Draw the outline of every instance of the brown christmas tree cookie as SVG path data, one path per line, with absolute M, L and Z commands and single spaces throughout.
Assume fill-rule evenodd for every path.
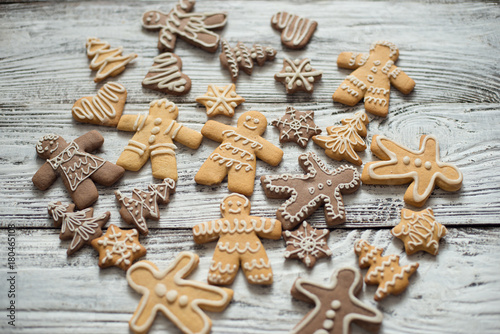
M 153 65 L 149 70 L 142 82 L 142 86 L 146 88 L 174 95 L 184 95 L 190 92 L 191 86 L 191 79 L 185 74 L 181 72 L 182 68 L 182 62 L 180 57 L 173 53 L 166 52 L 155 57 Z
M 306 46 L 316 29 L 318 25 L 316 21 L 305 18 L 285 12 L 278 12 L 271 17 L 271 24 L 274 29 L 281 31 L 281 42 L 290 49 L 300 49 Z
M 99 259 L 98 263 L 99 267 L 104 268 L 112 266 L 116 266 L 123 270 L 127 271 L 134 261 L 142 256 L 146 255 L 146 250 L 139 242 L 139 235 L 136 229 L 128 230 L 123 230 L 116 226 L 111 224 L 104 235 L 91 241 L 91 246 L 99 252 Z
M 60 202 L 53 202 L 48 204 L 48 213 L 53 219 L 56 227 L 61 227 L 60 238 L 62 240 L 72 240 L 67 252 L 68 255 L 71 255 L 77 251 L 86 244 L 90 244 L 92 240 L 102 235 L 102 227 L 106 224 L 110 217 L 110 211 L 93 218 L 93 208 L 87 208 L 81 211 L 75 211 L 75 204 L 63 204 Z
M 289 142 L 294 142 L 303 148 L 306 147 L 309 140 L 313 135 L 317 135 L 321 133 L 321 129 L 314 123 L 314 112 L 312 111 L 301 112 L 292 107 L 287 107 L 285 115 L 278 119 L 271 122 L 272 125 L 279 129 L 280 133 L 280 143 Z
M 355 113 L 353 117 L 344 119 L 341 121 L 343 125 L 326 127 L 327 136 L 314 136 L 312 139 L 314 143 L 325 149 L 325 154 L 336 161 L 346 160 L 356 165 L 361 165 L 362 161 L 356 152 L 365 150 L 367 146 L 362 137 L 366 137 L 367 133 L 366 124 L 368 124 L 369 120 L 365 112 L 362 111 Z
M 386 41 L 378 41 L 371 45 L 369 54 L 363 54 L 351 52 L 344 52 L 340 54 L 337 60 L 338 67 L 356 70 L 348 76 L 332 96 L 333 100 L 350 106 L 355 106 L 363 97 L 366 111 L 375 115 L 384 117 L 388 114 L 390 91 L 390 86 L 392 85 L 403 93 L 408 94 L 412 91 L 415 86 L 415 82 L 409 76 L 394 65 L 399 56 L 399 50 L 393 43 Z
M 106 186 L 110 186 L 120 179 L 124 173 L 123 168 L 103 159 L 88 153 L 98 149 L 104 144 L 104 139 L 100 133 L 93 130 L 68 143 L 62 137 L 52 134 L 42 137 L 36 145 L 36 150 L 40 158 L 48 160 L 39 169 L 32 178 L 34 185 L 41 190 L 46 190 L 54 183 L 59 175 L 60 175 L 64 184 L 70 193 L 71 197 L 77 208 L 82 209 L 91 206 L 98 198 L 98 193 L 94 182 Z
M 282 150 L 261 137 L 267 126 L 267 121 L 264 115 L 257 111 L 248 111 L 240 116 L 236 128 L 211 120 L 206 123 L 201 131 L 204 136 L 215 141 L 221 142 L 221 144 L 208 158 L 203 164 L 195 176 L 195 180 L 198 184 L 209 185 L 220 184 L 227 175 L 228 177 L 228 189 L 232 192 L 237 192 L 249 196 L 253 193 L 256 170 L 256 159 L 258 158 L 273 166 L 278 165 L 282 159 L 283 155 Z
M 123 112 L 124 107 L 127 95 L 127 91 L 123 85 L 113 82 L 108 82 L 102 87 L 98 91 L 97 95 L 91 96 L 83 97 L 76 101 L 72 108 L 72 114 L 74 119 L 80 122 L 115 127 L 118 123 Z
M 178 109 L 175 104 L 166 99 L 161 99 L 150 102 L 149 113 L 133 115 L 123 115 L 117 127 L 119 130 L 136 132 L 118 159 L 117 164 L 128 170 L 135 171 L 139 171 L 147 161 L 151 158 L 152 171 L 153 177 L 160 179 L 170 178 L 177 182 L 178 175 L 175 150 L 177 147 L 173 142 L 174 140 L 192 149 L 197 149 L 201 143 L 203 136 L 198 132 L 188 128 L 176 122 L 178 114 Z
M 159 34 L 158 49 L 162 52 L 168 51 L 173 53 L 176 43 L 177 37 L 179 37 L 187 42 L 204 50 L 210 52 L 215 52 L 219 44 L 219 35 L 211 31 L 212 30 L 223 28 L 227 20 L 227 15 L 221 12 L 191 13 L 195 5 L 196 1 L 192 0 L 179 0 L 178 2 L 170 12 L 166 13 L 154 10 L 144 13 L 142 17 L 142 24 L 145 29 L 154 30 L 160 30 Z
M 95 83 L 102 81 L 111 76 L 116 76 L 125 70 L 126 65 L 136 58 L 138 54 L 132 53 L 126 56 L 122 56 L 123 47 L 114 48 L 110 48 L 110 44 L 95 37 L 92 37 L 87 39 L 86 45 L 88 58 L 92 60 L 89 67 L 93 70 L 97 70 L 98 71 L 94 80 Z
M 354 323 L 372 332 L 378 332 L 380 326 L 383 319 L 382 313 L 375 308 L 359 300 L 356 296 L 362 289 L 363 284 L 359 270 L 349 267 L 345 267 L 334 271 L 329 282 L 325 284 L 318 283 L 302 278 L 296 279 L 292 288 L 291 293 L 293 297 L 308 303 L 314 304 L 315 308 L 308 313 L 293 329 L 291 333 L 298 334 L 304 333 L 325 334 L 346 334 L 350 333 L 350 324 Z
M 219 56 L 221 64 L 230 71 L 232 81 L 236 81 L 239 75 L 240 70 L 251 76 L 255 61 L 260 67 L 268 60 L 273 60 L 278 52 L 271 47 L 264 47 L 255 43 L 251 49 L 245 46 L 243 42 L 238 42 L 236 46 L 232 49 L 226 39 L 222 39 L 221 43 L 222 49 L 220 56 Z
M 358 240 L 355 244 L 355 252 L 359 259 L 359 266 L 362 268 L 369 268 L 365 278 L 365 284 L 379 285 L 374 297 L 375 301 L 380 301 L 390 294 L 397 295 L 401 294 L 408 286 L 410 277 L 419 267 L 419 263 L 414 263 L 404 266 L 399 266 L 399 255 L 394 255 L 382 256 L 383 250 L 384 249 L 370 245 L 366 240 Z
M 161 184 L 152 184 L 148 186 L 148 191 L 143 191 L 136 188 L 133 189 L 132 197 L 125 197 L 120 191 L 116 191 L 115 195 L 121 207 L 120 214 L 123 220 L 127 223 L 135 226 L 141 234 L 146 235 L 148 234 L 148 228 L 146 222 L 147 218 L 158 220 L 160 219 L 160 214 L 158 206 L 158 203 L 166 205 L 170 200 L 170 194 L 174 193 L 176 188 L 176 183 L 174 180 L 166 178 Z
M 233 290 L 213 286 L 187 279 L 187 278 L 199 264 L 199 258 L 196 254 L 189 252 L 181 252 L 165 270 L 160 271 L 153 262 L 143 261 L 135 263 L 127 272 L 127 281 L 131 288 L 142 295 L 141 299 L 137 308 L 129 322 L 129 326 L 133 333 L 140 334 L 147 333 L 152 325 L 158 312 L 162 313 L 184 333 L 189 334 L 209 334 L 212 325 L 211 320 L 203 311 L 221 312 L 229 305 L 233 295 Z
M 318 258 L 330 257 L 332 253 L 327 244 L 327 242 L 330 232 L 326 229 L 319 230 L 311 227 L 311 225 L 304 221 L 296 231 L 284 231 L 282 234 L 286 244 L 285 258 L 290 259 L 299 259 L 309 268 L 313 268 Z
M 279 72 L 275 74 L 275 80 L 284 84 L 286 89 L 287 94 L 292 94 L 298 91 L 303 91 L 312 94 L 314 89 L 314 82 L 320 80 L 323 72 L 318 70 L 313 69 L 308 58 L 300 60 L 301 59 L 296 59 L 293 61 L 287 58 L 285 58 L 283 62 L 283 69 Z
M 294 228 L 308 217 L 323 204 L 327 227 L 331 227 L 344 222 L 346 218 L 342 195 L 355 192 L 360 186 L 360 175 L 354 167 L 343 165 L 334 170 L 329 170 L 316 154 L 310 152 L 299 156 L 299 164 L 307 174 L 293 175 L 289 174 L 261 176 L 261 183 L 267 198 L 289 198 L 276 212 L 277 217 L 283 224 L 283 229 L 290 230 Z
M 383 161 L 368 162 L 364 167 L 361 178 L 364 184 L 386 184 L 397 185 L 411 183 L 404 196 L 405 202 L 411 205 L 419 207 L 423 206 L 430 196 L 436 185 L 446 191 L 456 191 L 460 189 L 463 181 L 463 174 L 455 165 L 447 163 L 441 162 L 438 143 L 436 138 L 431 135 L 422 135 L 420 141 L 420 149 L 416 151 L 411 150 L 381 135 L 375 135 L 372 140 L 371 147 L 371 152 Z
M 273 272 L 267 254 L 259 238 L 264 238 L 278 240 L 281 236 L 281 223 L 275 219 L 254 216 L 250 216 L 251 205 L 248 199 L 242 195 L 234 193 L 225 197 L 221 202 L 220 207 L 222 218 L 198 224 L 193 227 L 194 241 L 198 244 L 214 241 L 219 239 L 211 263 L 208 278 L 209 284 L 224 285 L 231 284 L 235 278 L 240 264 L 249 283 L 266 285 L 273 283 Z
M 210 84 L 205 95 L 197 97 L 196 100 L 199 103 L 203 104 L 206 108 L 207 116 L 212 117 L 218 115 L 223 115 L 231 118 L 234 114 L 234 109 L 239 105 L 245 101 L 245 99 L 236 93 L 236 88 L 234 84 L 232 84 L 222 87 L 215 86 L 214 84 Z
M 419 251 L 424 251 L 434 255 L 438 255 L 439 245 L 439 240 L 447 234 L 447 229 L 441 224 L 435 221 L 433 210 L 429 208 L 418 212 L 403 208 L 401 212 L 401 222 L 391 230 L 392 234 L 404 242 L 406 253 L 409 255 L 413 254 Z

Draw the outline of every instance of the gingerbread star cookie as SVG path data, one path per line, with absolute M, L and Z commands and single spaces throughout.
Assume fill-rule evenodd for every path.
M 288 259 L 299 259 L 309 268 L 314 267 L 317 259 L 331 256 L 332 252 L 328 247 L 327 242 L 330 232 L 326 229 L 319 230 L 311 227 L 311 225 L 304 221 L 296 231 L 284 231 L 282 234 L 287 246 L 284 257 Z
M 433 210 L 430 208 L 418 212 L 403 208 L 401 212 L 401 222 L 391 230 L 392 234 L 404 242 L 406 253 L 409 255 L 419 251 L 425 251 L 433 255 L 437 255 L 439 248 L 439 240 L 447 234 L 447 229 L 441 224 L 435 221 Z
M 280 133 L 280 143 L 289 142 L 295 142 L 304 149 L 306 147 L 309 140 L 313 135 L 317 135 L 321 133 L 321 129 L 313 122 L 314 112 L 312 111 L 301 112 L 292 107 L 287 107 L 285 115 L 278 119 L 271 122 L 272 125 L 279 129 Z
M 152 325 L 158 312 L 162 313 L 184 333 L 189 334 L 206 334 L 211 331 L 212 321 L 203 311 L 221 312 L 226 308 L 232 299 L 233 293 L 231 289 L 217 287 L 186 279 L 198 265 L 200 259 L 196 254 L 189 252 L 181 252 L 165 270 L 160 271 L 153 262 L 145 261 L 140 261 L 131 266 L 127 272 L 126 279 L 131 288 L 142 295 L 141 299 L 137 308 L 129 322 L 130 329 L 137 334 L 147 333 Z
M 431 135 L 422 135 L 420 141 L 420 149 L 416 151 L 411 150 L 381 135 L 375 135 L 372 140 L 371 147 L 371 152 L 384 161 L 368 162 L 364 167 L 361 179 L 364 184 L 390 184 L 397 185 L 411 183 L 404 196 L 405 202 L 413 206 L 422 207 L 430 196 L 436 185 L 446 191 L 456 191 L 460 189 L 463 181 L 463 174 L 455 165 L 447 163 L 441 162 L 438 143 L 436 138 Z
M 384 249 L 370 245 L 366 240 L 358 240 L 355 244 L 355 252 L 359 259 L 359 267 L 364 268 L 370 267 L 365 277 L 365 284 L 378 285 L 374 298 L 376 301 L 380 301 L 390 294 L 397 295 L 401 294 L 408 286 L 410 277 L 419 267 L 419 263 L 414 263 L 404 266 L 399 266 L 399 255 L 394 255 L 382 256 L 383 250 Z
M 191 86 L 191 79 L 185 74 L 181 72 L 182 68 L 182 62 L 180 57 L 173 53 L 166 52 L 155 57 L 153 65 L 149 70 L 142 82 L 142 86 L 146 88 L 174 95 L 184 95 L 190 92 Z
M 215 86 L 214 84 L 210 84 L 207 91 L 205 95 L 196 98 L 196 102 L 203 104 L 206 108 L 207 116 L 212 117 L 218 115 L 223 115 L 229 117 L 233 117 L 234 113 L 234 109 L 246 100 L 240 96 L 236 92 L 236 88 L 234 84 L 232 84 L 222 87 Z
M 250 216 L 251 205 L 248 199 L 242 195 L 234 193 L 225 197 L 221 202 L 220 207 L 222 218 L 198 224 L 193 227 L 194 241 L 198 244 L 218 240 L 209 271 L 208 280 L 209 284 L 224 285 L 231 284 L 235 278 L 240 264 L 249 283 L 267 285 L 273 283 L 273 272 L 267 254 L 259 238 L 264 238 L 278 240 L 281 236 L 281 224 L 277 219 Z
M 291 49 L 300 49 L 306 46 L 316 29 L 318 25 L 316 21 L 285 12 L 278 12 L 272 16 L 271 24 L 274 29 L 281 31 L 281 43 Z
M 304 333 L 325 334 L 346 334 L 350 333 L 350 326 L 353 322 L 362 327 L 372 332 L 377 332 L 383 319 L 382 313 L 375 308 L 359 300 L 356 296 L 361 290 L 363 284 L 359 270 L 350 267 L 346 267 L 334 271 L 329 282 L 325 284 L 318 283 L 302 278 L 296 279 L 292 288 L 291 293 L 293 297 L 305 302 L 314 304 L 315 306 L 293 329 L 291 333 L 298 334 Z
M 360 186 L 360 177 L 358 172 L 354 167 L 343 165 L 334 170 L 329 170 L 316 154 L 311 152 L 299 155 L 299 164 L 307 174 L 295 175 L 286 174 L 278 175 L 267 175 L 261 177 L 261 183 L 267 198 L 289 198 L 276 212 L 277 217 L 283 224 L 283 229 L 290 230 L 302 222 L 323 204 L 324 206 L 325 218 L 328 228 L 341 223 L 346 220 L 345 210 L 341 194 L 349 194 L 355 192 Z
M 72 114 L 74 119 L 80 122 L 115 127 L 118 123 L 123 112 L 124 107 L 127 95 L 127 91 L 123 85 L 113 82 L 108 82 L 102 87 L 98 91 L 97 95 L 84 97 L 81 98 L 75 102 L 72 108 Z
M 304 91 L 313 94 L 314 82 L 320 80 L 323 72 L 318 70 L 313 69 L 308 58 L 300 60 L 301 59 L 296 59 L 293 61 L 287 58 L 285 58 L 283 62 L 283 69 L 279 72 L 275 74 L 275 80 L 284 84 L 286 89 L 287 94 L 292 94 L 298 91 Z

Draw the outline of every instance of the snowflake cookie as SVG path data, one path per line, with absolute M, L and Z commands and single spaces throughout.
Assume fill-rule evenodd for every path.
M 311 225 L 304 221 L 296 231 L 284 231 L 282 234 L 287 246 L 284 257 L 288 259 L 299 259 L 309 268 L 314 267 L 317 259 L 331 256 L 332 252 L 327 246 L 327 242 L 330 232 L 326 229 L 319 230 L 311 227 Z
M 287 107 L 285 115 L 278 119 L 272 121 L 271 124 L 280 130 L 280 143 L 289 142 L 295 142 L 303 148 L 305 148 L 310 138 L 321 133 L 321 129 L 313 122 L 314 112 L 312 111 L 301 112 L 292 107 Z
M 287 94 L 292 94 L 298 91 L 304 91 L 313 94 L 314 85 L 313 84 L 321 78 L 323 72 L 312 68 L 310 64 L 310 59 L 296 59 L 293 61 L 287 58 L 283 59 L 283 69 L 279 72 L 275 74 L 275 80 L 284 84 L 286 89 Z
M 206 108 L 207 116 L 212 117 L 218 115 L 223 115 L 229 117 L 233 117 L 234 113 L 234 109 L 239 105 L 245 101 L 245 99 L 236 93 L 236 88 L 234 84 L 232 84 L 222 87 L 215 86 L 214 84 L 209 84 L 207 91 L 205 95 L 197 97 L 196 100 L 198 103 L 203 104 Z

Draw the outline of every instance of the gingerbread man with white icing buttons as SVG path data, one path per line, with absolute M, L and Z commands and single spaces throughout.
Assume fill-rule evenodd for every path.
M 251 204 L 245 196 L 233 193 L 225 197 L 221 203 L 220 208 L 223 218 L 198 224 L 193 229 L 194 241 L 199 244 L 219 239 L 211 264 L 208 279 L 209 284 L 225 285 L 232 283 L 238 271 L 240 263 L 249 283 L 266 285 L 273 283 L 273 274 L 268 257 L 259 237 L 276 240 L 281 238 L 281 224 L 277 219 L 250 216 Z
M 222 143 L 209 157 L 201 167 L 195 177 L 195 181 L 199 184 L 208 185 L 220 184 L 227 174 L 228 177 L 228 190 L 236 192 L 249 196 L 253 193 L 256 170 L 256 157 L 273 166 L 278 165 L 282 159 L 283 155 L 283 151 L 279 148 L 261 137 L 267 126 L 267 121 L 264 115 L 257 111 L 248 111 L 240 116 L 236 128 L 211 120 L 206 123 L 201 131 L 204 136 L 212 140 L 217 141 Z
M 337 59 L 337 67 L 355 70 L 344 81 L 332 96 L 333 100 L 350 106 L 354 106 L 364 97 L 365 110 L 375 115 L 384 117 L 388 114 L 390 91 L 391 84 L 400 91 L 405 94 L 409 94 L 415 86 L 415 81 L 393 64 L 397 61 L 399 54 L 399 50 L 393 43 L 386 41 L 378 41 L 371 45 L 369 54 L 362 54 L 351 52 L 342 52 Z
M 175 153 L 176 145 L 172 144 L 174 140 L 192 149 L 197 149 L 201 143 L 202 139 L 202 135 L 198 132 L 188 128 L 176 122 L 178 114 L 178 109 L 176 105 L 166 99 L 151 101 L 149 113 L 122 116 L 117 127 L 119 130 L 136 132 L 118 159 L 117 164 L 128 170 L 137 171 L 146 163 L 149 158 L 151 159 L 153 177 L 161 179 L 170 178 L 176 181 L 178 177 Z

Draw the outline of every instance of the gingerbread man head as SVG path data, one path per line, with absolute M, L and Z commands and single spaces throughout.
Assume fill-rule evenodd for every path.
M 36 146 L 36 149 L 39 157 L 45 159 L 49 159 L 58 155 L 68 144 L 63 138 L 57 135 L 53 134 L 48 134 L 50 135 L 46 135 L 40 139 Z
M 233 216 L 235 215 L 240 216 L 246 216 L 250 215 L 251 206 L 248 198 L 240 194 L 234 193 L 225 197 L 222 201 L 220 207 L 221 213 L 223 217 Z
M 396 62 L 399 56 L 399 51 L 397 47 L 393 43 L 386 41 L 379 41 L 372 44 L 370 48 L 370 55 L 374 55 L 377 60 L 381 61 L 382 65 L 386 62 L 390 60 Z
M 253 135 L 258 136 L 262 135 L 264 133 L 267 126 L 267 120 L 263 114 L 257 111 L 249 111 L 242 114 L 239 118 L 236 126 L 240 129 L 245 129 L 253 134 Z
M 166 20 L 167 16 L 163 13 L 159 11 L 153 10 L 144 13 L 142 18 L 142 22 L 145 28 L 150 29 L 158 29 L 166 26 Z
M 150 103 L 150 107 L 149 114 L 150 116 L 159 118 L 163 120 L 167 119 L 174 120 L 178 117 L 178 107 L 173 103 L 166 99 L 162 99 L 158 100 L 155 100 Z

